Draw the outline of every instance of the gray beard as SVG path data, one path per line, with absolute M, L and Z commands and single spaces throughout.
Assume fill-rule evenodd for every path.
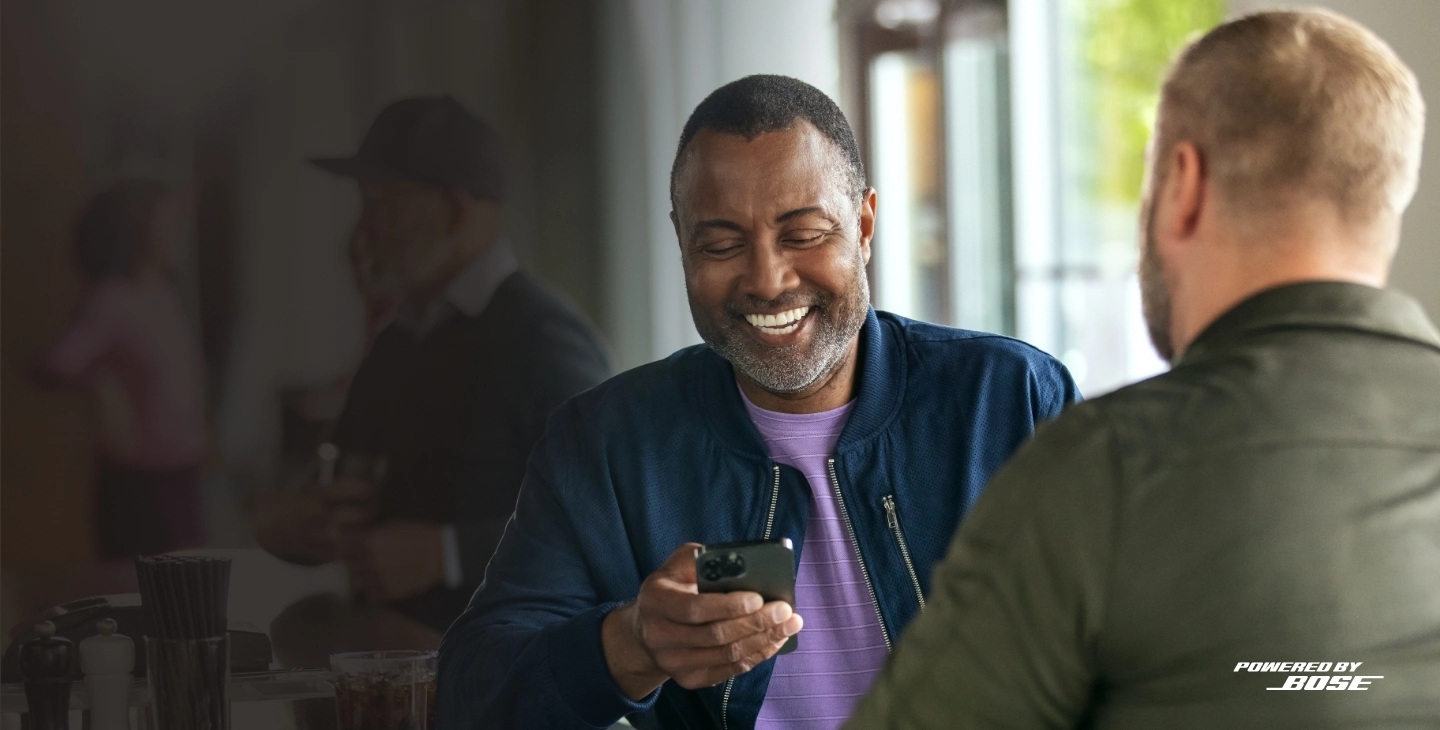
M 769 392 L 780 394 L 793 394 L 809 388 L 837 366 L 844 357 L 855 334 L 844 333 L 845 328 L 837 326 L 820 312 L 816 312 L 817 324 L 824 324 L 813 336 L 811 352 L 802 352 L 799 345 L 771 349 L 767 352 L 758 352 L 731 339 L 720 340 L 711 344 L 718 354 L 730 361 L 736 371 Z
M 723 323 L 712 323 L 704 317 L 694 317 L 696 328 L 711 348 L 731 363 L 737 372 L 771 393 L 786 395 L 806 390 L 839 365 L 864 323 L 869 308 L 869 292 L 863 266 L 858 266 L 857 285 L 851 288 L 853 295 L 844 300 L 818 301 L 812 296 L 806 301 L 794 301 L 800 297 L 786 297 L 773 303 L 775 308 L 784 309 L 809 304 L 813 307 L 807 318 L 816 318 L 811 325 L 815 328 L 809 341 L 779 348 L 769 348 L 758 344 L 738 328 L 751 326 L 728 307 Z

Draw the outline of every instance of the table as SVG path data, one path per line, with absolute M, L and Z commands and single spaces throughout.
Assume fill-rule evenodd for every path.
M 278 670 L 263 672 L 233 674 L 230 685 L 233 730 L 257 730 L 281 726 L 294 727 L 298 708 L 309 701 L 323 701 L 327 706 L 333 702 L 334 692 L 330 672 L 323 670 Z M 0 729 L 20 729 L 20 715 L 28 710 L 22 684 L 0 684 Z M 145 679 L 134 679 L 130 690 L 131 726 L 137 730 L 149 727 L 148 711 L 149 701 L 148 687 Z M 71 716 L 70 725 L 73 730 L 84 728 L 84 713 L 89 709 L 86 689 L 83 681 L 72 682 L 70 698 Z M 253 707 L 255 703 L 269 703 L 270 707 Z
M 323 670 L 279 670 L 275 671 L 233 674 L 229 690 L 232 709 L 232 730 L 268 730 L 283 724 L 293 727 L 307 717 L 325 716 L 328 708 L 332 718 L 334 690 L 330 672 Z M 20 716 L 27 708 L 23 686 L 18 684 L 0 685 L 0 730 L 21 730 Z M 146 680 L 137 679 L 132 682 L 130 700 L 132 709 L 131 726 L 134 730 L 144 730 L 150 726 L 148 711 L 149 698 Z M 83 728 L 88 703 L 83 682 L 72 683 L 70 727 L 74 730 Z M 611 730 L 624 730 L 631 726 L 623 720 Z M 316 730 L 312 719 L 309 729 Z

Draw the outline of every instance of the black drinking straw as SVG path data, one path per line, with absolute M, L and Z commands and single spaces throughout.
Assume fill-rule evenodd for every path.
M 233 567 L 232 561 L 226 558 L 221 566 L 221 570 L 223 578 L 220 589 L 219 614 L 222 620 L 222 628 L 228 629 L 228 600 L 230 583 Z
M 228 596 L 231 560 L 195 556 L 176 556 L 162 555 L 149 558 L 135 558 L 137 579 L 142 595 L 142 607 L 152 635 L 160 639 L 196 639 L 223 636 L 227 630 Z
M 200 588 L 200 604 L 203 617 L 202 628 L 204 635 L 208 637 L 217 635 L 214 623 L 215 619 L 213 598 L 215 589 L 210 561 L 200 561 L 193 566 Z
M 169 568 L 168 561 L 162 559 L 156 562 L 157 573 L 162 591 L 161 598 L 161 604 L 168 615 L 168 634 L 167 639 L 181 639 L 185 637 L 184 621 L 176 595 L 177 589 L 173 572 Z
M 231 569 L 231 560 L 196 556 L 159 555 L 135 558 L 136 575 L 142 598 L 142 612 L 148 624 L 147 635 L 161 642 L 156 648 L 156 665 L 151 667 L 151 680 L 157 689 L 155 710 L 164 727 L 209 727 L 221 729 L 228 727 L 227 691 L 223 664 L 228 658 L 228 650 L 213 654 L 215 648 L 202 640 L 225 637 L 227 625 L 228 586 Z M 188 644 L 168 643 L 184 639 Z
M 188 638 L 187 622 L 180 596 L 181 592 L 178 577 L 170 560 L 162 560 L 158 565 L 162 578 L 165 591 L 165 599 L 172 617 L 172 639 L 183 639 Z
M 227 558 L 219 562 L 215 567 L 217 574 L 217 589 L 215 595 L 215 605 L 217 629 L 221 634 L 228 633 L 228 600 L 230 583 L 233 564 L 231 560 Z
M 181 561 L 177 567 L 181 580 L 184 608 L 187 615 L 190 638 L 195 639 L 203 638 L 207 635 L 205 628 L 202 624 L 204 617 L 204 610 L 199 603 L 200 597 L 199 593 L 200 585 L 193 568 L 197 567 L 190 561 Z

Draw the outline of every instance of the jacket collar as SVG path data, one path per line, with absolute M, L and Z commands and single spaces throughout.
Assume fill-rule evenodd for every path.
M 518 270 L 518 261 L 509 242 L 502 238 L 496 240 L 485 250 L 476 256 L 450 281 L 439 298 L 426 304 L 411 300 L 402 302 L 396 314 L 395 324 L 418 337 L 423 337 L 450 318 L 457 315 L 472 319 L 478 317 L 486 308 L 503 281 Z
M 880 433 L 897 412 L 904 392 L 906 366 L 898 336 L 882 323 L 872 307 L 859 334 L 856 393 L 855 404 L 837 445 L 837 452 L 861 444 Z M 694 386 L 701 413 L 707 419 L 718 439 L 729 448 L 760 459 L 768 459 L 763 443 L 744 406 L 731 364 L 706 345 L 701 351 Z
M 1408 340 L 1440 350 L 1440 334 L 1417 302 L 1398 291 L 1345 282 L 1318 281 L 1285 285 L 1255 294 L 1223 314 L 1203 331 L 1186 351 L 1177 364 L 1188 362 L 1252 334 L 1279 329 L 1343 329 Z

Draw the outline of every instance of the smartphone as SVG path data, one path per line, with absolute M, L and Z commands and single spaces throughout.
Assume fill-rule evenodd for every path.
M 795 607 L 795 584 L 793 542 L 787 538 L 771 540 L 704 545 L 696 550 L 696 570 L 698 589 L 701 593 L 726 593 L 736 591 L 751 591 L 760 594 L 765 601 L 784 601 Z M 780 650 L 781 654 L 790 653 L 798 646 L 797 636 L 792 636 Z

